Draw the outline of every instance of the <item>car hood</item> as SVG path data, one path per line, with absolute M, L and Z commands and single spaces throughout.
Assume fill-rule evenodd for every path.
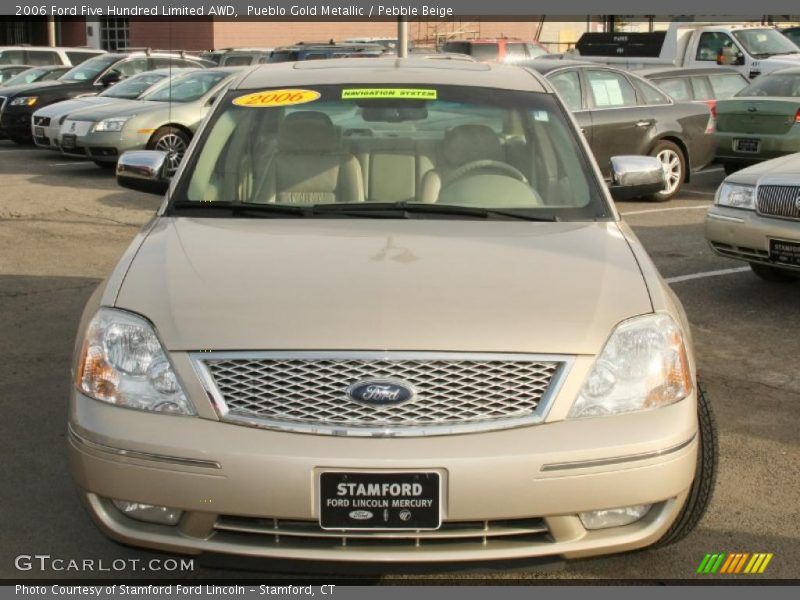
M 758 60 L 760 63 L 770 65 L 776 65 L 780 66 L 785 65 L 797 66 L 800 62 L 800 54 L 792 54 L 788 55 L 777 55 L 767 58 Z
M 142 100 L 124 100 L 111 105 L 100 106 L 86 110 L 82 110 L 79 114 L 73 115 L 75 121 L 96 121 L 110 117 L 130 117 L 159 110 L 169 111 L 169 103 L 165 102 L 149 102 Z M 171 108 L 175 110 L 176 106 L 174 103 Z
M 800 153 L 796 153 L 774 159 L 761 162 L 736 172 L 725 179 L 726 182 L 747 185 L 756 185 L 761 177 L 768 176 L 792 177 L 800 184 Z
M 40 116 L 53 117 L 67 114 L 85 109 L 116 102 L 120 102 L 120 99 L 108 97 L 92 96 L 87 96 L 59 102 L 46 106 L 34 113 L 35 116 Z
M 169 351 L 278 349 L 475 351 L 598 354 L 613 327 L 624 318 L 653 311 L 647 287 L 627 241 L 615 223 L 538 223 L 497 221 L 329 219 L 267 219 L 161 218 L 142 244 L 119 289 L 115 305 L 150 318 Z

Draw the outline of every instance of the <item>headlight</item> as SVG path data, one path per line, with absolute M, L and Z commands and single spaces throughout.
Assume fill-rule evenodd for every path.
M 143 318 L 128 312 L 102 307 L 93 318 L 88 327 L 76 375 L 76 385 L 81 392 L 95 399 L 117 405 L 142 410 L 173 414 L 188 415 L 195 414 L 194 408 L 186 397 L 166 354 L 151 324 Z
M 105 119 L 95 123 L 93 130 L 100 132 L 117 132 L 121 131 L 125 123 L 130 117 L 116 117 L 114 118 Z
M 754 195 L 755 188 L 752 186 L 727 183 L 723 183 L 718 189 L 716 194 L 715 203 L 718 205 L 750 210 L 755 210 Z
M 14 99 L 10 102 L 10 106 L 34 106 L 38 101 L 38 96 L 22 96 Z
M 632 318 L 620 323 L 611 335 L 589 374 L 579 395 L 568 416 L 572 418 L 591 417 L 618 414 L 666 406 L 684 398 L 693 390 L 686 349 L 681 331 L 671 318 L 663 313 Z

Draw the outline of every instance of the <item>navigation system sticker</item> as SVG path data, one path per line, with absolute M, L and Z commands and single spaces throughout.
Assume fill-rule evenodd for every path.
M 349 99 L 404 99 L 433 100 L 437 100 L 437 90 L 427 89 L 391 88 L 362 88 L 360 89 L 343 89 L 341 98 L 344 100 Z
M 269 90 L 252 93 L 237 97 L 233 99 L 233 104 L 240 106 L 251 107 L 273 107 L 288 106 L 312 102 L 320 98 L 321 94 L 317 91 L 300 89 L 280 89 L 278 90 Z

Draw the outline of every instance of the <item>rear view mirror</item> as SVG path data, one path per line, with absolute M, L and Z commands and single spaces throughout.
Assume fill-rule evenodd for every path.
M 611 157 L 611 184 L 609 188 L 613 198 L 617 200 L 627 199 L 651 195 L 660 191 L 664 188 L 666 180 L 663 167 L 661 161 L 654 157 L 634 155 L 625 155 Z
M 98 84 L 104 87 L 108 87 L 117 83 L 123 78 L 120 73 L 116 71 L 110 71 L 102 76 L 98 81 Z
M 117 181 L 120 186 L 135 190 L 158 195 L 163 195 L 169 187 L 169 178 L 166 174 L 167 168 L 167 153 L 160 151 L 141 150 L 143 151 L 129 151 L 122 154 L 117 162 L 116 173 Z

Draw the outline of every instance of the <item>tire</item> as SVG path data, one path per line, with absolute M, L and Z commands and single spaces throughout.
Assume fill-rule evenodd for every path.
M 660 140 L 653 148 L 649 155 L 660 159 L 664 167 L 667 180 L 664 190 L 649 197 L 650 200 L 658 202 L 665 202 L 670 200 L 680 192 L 686 176 L 686 159 L 682 151 L 675 143 L 665 140 Z
M 742 168 L 739 164 L 735 163 L 723 163 L 723 168 L 726 175 L 730 175 L 738 171 Z
M 116 163 L 96 160 L 93 160 L 94 164 L 101 168 L 110 170 L 116 168 Z
M 686 501 L 678 517 L 665 534 L 653 546 L 660 547 L 675 543 L 687 536 L 690 532 L 694 530 L 704 514 L 712 498 L 715 485 L 718 463 L 718 436 L 715 418 L 706 392 L 699 380 L 697 384 L 698 422 L 698 431 L 699 443 L 695 478 Z
M 160 128 L 156 131 L 148 144 L 148 149 L 153 150 L 160 150 L 167 153 L 167 174 L 171 176 L 177 169 L 185 153 L 192 137 L 183 130 L 169 126 Z
M 763 280 L 771 282 L 784 283 L 790 283 L 800 281 L 800 273 L 796 273 L 788 270 L 777 267 L 755 263 L 750 263 L 750 268 L 754 274 Z

